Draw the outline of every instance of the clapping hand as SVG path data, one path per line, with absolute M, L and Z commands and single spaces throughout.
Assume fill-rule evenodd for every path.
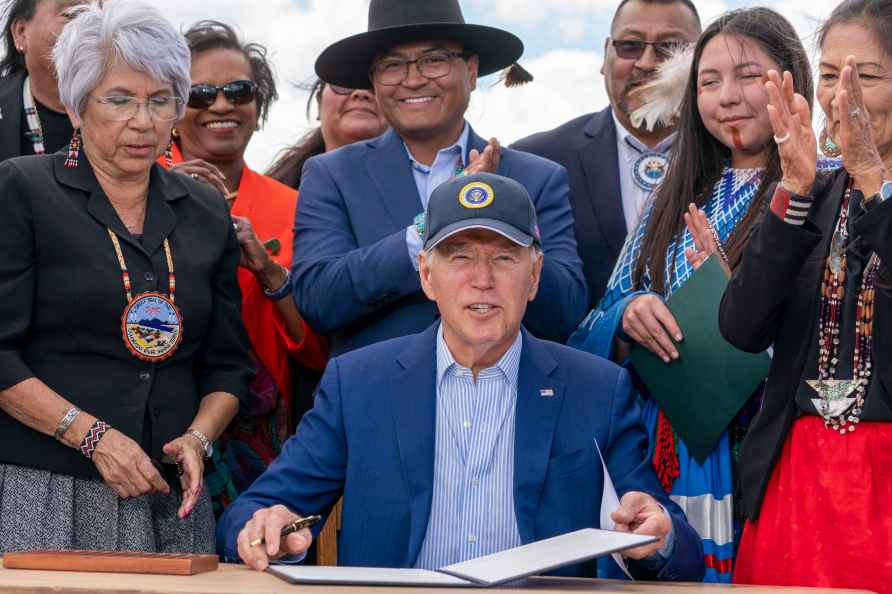
M 794 91 L 792 75 L 788 72 L 783 72 L 783 80 L 776 70 L 769 70 L 765 87 L 769 96 L 769 104 L 767 108 L 774 134 L 774 139 L 778 146 L 782 170 L 782 178 L 781 183 L 785 189 L 795 194 L 802 195 L 810 194 L 816 176 L 817 166 L 817 141 L 812 127 L 811 112 L 806 99 Z
M 690 203 L 688 212 L 683 215 L 687 227 L 693 238 L 695 244 L 695 248 L 686 248 L 685 255 L 688 261 L 696 270 L 711 256 L 718 257 L 726 276 L 730 277 L 731 273 L 730 268 L 717 241 L 712 227 L 703 210 L 697 208 L 695 204 Z
M 501 148 L 499 142 L 496 138 L 491 138 L 482 152 L 472 148 L 469 154 L 469 164 L 464 170 L 463 175 L 470 175 L 480 172 L 497 173 L 500 161 L 501 153 Z
M 844 67 L 840 75 L 840 86 L 835 99 L 839 119 L 838 138 L 834 139 L 840 148 L 845 169 L 855 180 L 857 186 L 867 197 L 879 191 L 885 177 L 884 165 L 874 141 L 869 112 L 864 104 L 860 78 L 855 61 L 855 57 L 850 55 L 846 58 Z

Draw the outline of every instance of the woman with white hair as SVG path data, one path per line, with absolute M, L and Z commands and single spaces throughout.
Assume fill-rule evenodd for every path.
M 190 54 L 183 38 L 152 6 L 138 2 L 111 2 L 90 5 L 65 27 L 53 51 L 61 99 L 76 131 L 66 154 L 20 157 L 0 163 L 0 253 L 10 256 L 0 259 L 0 470 L 0 551 L 59 548 L 183 552 L 213 551 L 213 519 L 210 501 L 202 485 L 204 459 L 212 454 L 212 444 L 236 413 L 252 373 L 236 278 L 239 247 L 226 207 L 216 191 L 185 176 L 168 173 L 155 163 L 168 144 L 172 125 L 182 115 L 190 84 Z

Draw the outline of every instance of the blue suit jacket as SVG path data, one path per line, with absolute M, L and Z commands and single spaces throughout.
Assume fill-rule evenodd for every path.
M 595 307 L 601 299 L 628 232 L 623 211 L 616 145 L 617 138 L 616 127 L 609 107 L 599 112 L 585 115 L 570 121 L 553 130 L 535 134 L 512 144 L 513 148 L 535 154 L 556 162 L 565 167 L 569 175 L 570 197 L 575 223 L 575 234 L 589 291 L 590 307 Z
M 308 323 L 316 330 L 329 336 L 333 355 L 386 339 L 421 332 L 439 316 L 435 305 L 425 298 L 406 246 L 405 231 L 422 208 L 406 149 L 400 137 L 392 129 L 380 137 L 341 148 L 310 159 L 304 166 L 295 225 L 292 273 L 295 300 Z M 525 323 L 535 335 L 564 342 L 588 310 L 587 291 L 574 237 L 566 170 L 548 160 L 504 148 L 498 173 L 519 181 L 527 188 L 536 206 L 545 258 L 537 300 L 529 305 Z M 467 149 L 483 150 L 486 142 L 471 131 Z
M 354 566 L 413 567 L 428 527 L 434 480 L 436 397 L 436 324 L 423 333 L 386 341 L 332 359 L 317 392 L 315 407 L 302 419 L 295 436 L 287 441 L 280 456 L 258 480 L 227 509 L 217 526 L 218 551 L 225 559 L 238 560 L 235 543 L 238 532 L 256 510 L 280 503 L 299 514 L 328 513 L 342 493 L 344 500 L 338 562 Z M 702 544 L 678 507 L 666 497 L 646 457 L 647 442 L 627 372 L 606 360 L 552 342 L 540 340 L 525 332 L 519 368 L 515 439 L 514 504 L 520 537 L 524 544 L 585 527 L 598 527 L 604 473 L 592 439 L 596 439 L 620 496 L 630 490 L 646 491 L 656 496 L 672 515 L 675 532 L 675 551 L 658 576 L 648 576 L 642 568 L 629 564 L 640 576 L 671 580 L 700 580 L 704 571 Z M 562 569 L 562 575 L 583 575 L 585 565 Z M 542 388 L 552 388 L 554 397 L 540 396 Z

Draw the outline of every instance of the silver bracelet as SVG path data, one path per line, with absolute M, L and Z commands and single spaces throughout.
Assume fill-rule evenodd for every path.
M 61 420 L 53 436 L 56 440 L 61 442 L 64 435 L 70 427 L 75 419 L 80 414 L 81 410 L 73 406 Z

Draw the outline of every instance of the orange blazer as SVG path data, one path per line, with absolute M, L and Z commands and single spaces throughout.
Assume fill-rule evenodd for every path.
M 307 367 L 320 370 L 324 368 L 328 357 L 327 341 L 304 322 L 304 339 L 298 343 L 288 334 L 284 320 L 274 302 L 265 296 L 262 287 L 250 270 L 239 266 L 238 279 L 242 295 L 242 317 L 250 339 L 253 353 L 274 378 L 280 394 L 290 406 L 291 384 L 290 358 Z M 297 191 L 271 178 L 258 173 L 244 166 L 237 195 L 230 214 L 249 219 L 261 243 L 276 238 L 281 245 L 278 254 L 270 254 L 275 260 L 290 270 L 293 247 L 293 225 L 298 197 Z M 181 163 L 184 159 L 178 147 L 173 145 L 173 163 Z

